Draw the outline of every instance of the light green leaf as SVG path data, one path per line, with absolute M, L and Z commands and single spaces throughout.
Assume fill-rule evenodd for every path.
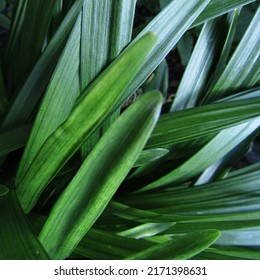
M 162 232 L 176 224 L 177 223 L 146 223 L 139 226 L 123 231 L 117 233 L 118 235 L 131 238 L 139 239 L 153 236 Z
M 115 122 L 101 139 L 94 149 L 84 162 L 76 175 L 58 200 L 44 226 L 40 235 L 40 239 L 46 249 L 54 259 L 63 259 L 70 255 L 76 246 L 95 222 L 111 199 L 121 183 L 124 179 L 136 160 L 157 121 L 162 103 L 162 98 L 160 92 L 152 92 L 146 94 L 134 104 Z
M 188 259 L 209 247 L 213 243 L 219 238 L 220 232 L 216 230 L 210 230 L 206 231 L 196 232 L 182 236 L 177 236 L 173 237 L 171 241 L 166 242 L 140 252 L 126 258 L 126 259 L 137 260 L 150 260 L 164 260 L 169 259 L 174 260 L 172 259 L 179 260 Z
M 260 7 L 254 17 L 244 36 L 224 71 L 223 71 L 221 75 L 206 97 L 205 102 L 210 102 L 231 94 L 239 90 L 244 90 L 254 86 L 259 83 L 260 71 L 259 65 L 260 61 L 260 33 L 258 32 L 260 27 Z
M 146 79 L 156 68 L 177 43 L 182 36 L 189 28 L 194 21 L 205 8 L 211 0 L 194 0 L 192 1 L 174 0 L 154 18 L 142 31 L 134 40 L 133 43 L 137 40 L 147 32 L 153 32 L 158 38 L 157 42 L 154 48 L 151 53 L 147 57 L 144 66 L 139 70 L 124 96 L 120 101 L 125 100 L 127 95 L 128 96 L 137 90 Z
M 226 1 L 220 0 L 214 0 L 209 3 L 209 4 L 201 14 L 195 21 L 193 24 L 193 26 L 199 25 L 203 22 L 208 21 L 208 20 L 216 17 L 229 12 L 244 5 L 246 5 L 253 2 L 258 2 L 255 0 L 230 0 Z
M 201 106 L 185 110 L 178 111 L 173 113 L 165 114 L 161 116 L 156 127 L 149 140 L 146 146 L 148 148 L 157 147 L 161 147 L 177 143 L 196 138 L 196 137 L 209 135 L 210 133 L 217 132 L 223 129 L 250 119 L 259 116 L 260 104 L 260 99 L 258 98 L 231 102 L 224 102 Z
M 202 149 L 192 157 L 184 163 L 166 175 L 142 188 L 137 192 L 141 192 L 154 189 L 161 188 L 166 185 L 180 183 L 190 179 L 200 173 L 212 164 L 218 160 L 229 152 L 258 128 L 260 123 L 260 118 L 258 117 L 249 122 L 244 123 L 231 128 L 226 129 L 222 131 Z
M 0 260 L 31 260 L 50 259 L 40 243 L 37 238 L 32 231 L 29 223 L 21 208 L 17 199 L 14 191 L 9 191 L 9 193 L 3 196 L 0 196 L 0 249 L 1 247 L 0 256 Z
M 156 148 L 158 149 L 151 149 L 142 151 L 142 152 L 138 158 L 135 164 L 134 163 L 134 167 L 138 167 L 149 163 L 158 159 L 166 155 L 169 151 L 166 149 Z
M 144 60 L 153 47 L 156 41 L 156 37 L 152 33 L 148 33 L 139 40 L 113 63 L 102 74 L 81 97 L 77 102 L 71 114 L 65 121 L 45 142 L 35 157 L 24 176 L 16 178 L 16 183 L 18 196 L 25 211 L 29 212 L 36 202 L 39 196 L 46 186 L 73 154 L 78 150 L 80 146 L 93 131 L 108 117 L 121 95 L 131 83 L 133 76 L 143 64 Z
M 209 21 L 204 25 L 197 42 L 193 52 L 180 83 L 175 97 L 171 107 L 171 112 L 188 108 L 194 107 L 205 90 L 206 85 L 209 79 L 212 74 L 212 69 L 218 57 L 223 45 L 223 42 L 227 32 L 226 22 L 226 18 L 220 17 L 215 20 Z

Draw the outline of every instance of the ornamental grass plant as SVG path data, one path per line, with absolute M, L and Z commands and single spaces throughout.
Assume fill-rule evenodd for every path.
M 259 65 L 260 43 L 260 10 L 255 0 L 181 0 L 147 1 L 125 0 L 18 0 L 14 1 L 1 1 L 1 8 L 13 4 L 11 19 L 0 19 L 0 23 L 9 33 L 1 54 L 0 97 L 0 259 L 172 259 L 260 259 L 260 163 L 241 165 L 235 164 L 245 158 L 259 132 L 260 116 L 260 70 Z M 174 78 L 169 68 L 168 54 L 178 53 L 185 68 L 174 93 L 170 85 Z M 144 7 L 152 12 L 146 18 L 137 13 Z

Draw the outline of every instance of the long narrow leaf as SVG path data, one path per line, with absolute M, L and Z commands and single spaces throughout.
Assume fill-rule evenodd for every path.
M 70 255 L 76 246 L 100 215 L 133 165 L 138 155 L 141 151 L 158 118 L 162 101 L 162 98 L 159 92 L 153 92 L 143 96 L 132 106 L 116 121 L 102 138 L 92 152 L 87 158 L 76 175 L 73 179 L 60 198 L 53 209 L 40 235 L 40 239 L 51 256 L 55 259 L 65 258 Z M 65 207 L 66 213 L 62 212 Z M 105 148 L 106 152 L 102 152 Z
M 188 259 L 209 247 L 213 243 L 217 240 L 220 235 L 220 232 L 216 230 L 196 232 L 182 236 L 177 237 L 173 237 L 173 240 L 155 246 L 133 255 L 126 259 L 137 260 L 151 259 L 153 260 L 172 259 L 179 260 Z
M 76 100 L 80 93 L 79 79 L 78 75 L 79 71 L 80 32 L 81 22 L 81 15 L 80 13 L 78 19 L 73 29 L 56 68 L 46 91 L 32 130 L 29 141 L 26 146 L 19 168 L 17 176 L 23 177 L 35 156 L 45 141 L 63 122 L 68 116 L 70 114 Z
M 144 187 L 140 191 L 145 191 L 157 188 L 160 188 L 168 184 L 172 183 L 179 183 L 192 178 L 192 177 L 197 175 L 212 164 L 225 155 L 251 134 L 255 132 L 258 128 L 260 123 L 260 118 L 258 117 L 251 121 L 222 131 L 212 140 L 203 148 L 196 154 L 183 164 L 175 169 L 171 172 L 161 178 L 150 184 Z

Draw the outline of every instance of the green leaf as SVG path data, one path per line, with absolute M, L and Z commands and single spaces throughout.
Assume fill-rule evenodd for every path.
M 176 224 L 177 223 L 146 223 L 139 226 L 123 231 L 117 233 L 118 235 L 131 238 L 139 239 L 153 236 L 162 232 Z
M 142 152 L 138 158 L 135 164 L 134 163 L 134 167 L 138 167 L 149 163 L 161 158 L 162 157 L 166 155 L 169 151 L 167 149 L 163 149 L 157 148 L 159 149 L 151 149 L 142 151 Z
M 93 0 L 84 0 L 81 36 L 81 50 L 80 73 L 80 82 L 81 90 L 83 90 L 101 73 L 103 69 L 117 57 L 125 46 L 131 41 L 132 29 L 135 11 L 136 0 L 131 1 L 125 0 L 115 0 L 113 1 L 107 0 L 100 2 Z M 98 140 L 110 125 L 119 115 L 119 110 L 109 118 L 101 129 L 94 132 L 92 136 L 82 145 L 81 150 L 82 157 L 85 158 L 93 148 Z
M 164 259 L 165 260 L 169 259 L 181 260 L 188 259 L 209 247 L 213 243 L 217 240 L 220 235 L 220 232 L 216 230 L 210 230 L 206 231 L 196 232 L 182 236 L 175 236 L 172 240 L 145 250 L 128 257 L 125 259 L 138 260 L 160 260 Z
M 113 1 L 105 0 L 101 2 L 84 0 L 83 9 L 81 47 L 81 69 L 80 67 L 81 90 L 84 90 L 88 86 L 107 64 L 117 57 L 124 47 L 130 42 L 136 1 L 120 0 Z
M 26 125 L 28 126 L 24 126 L 16 128 L 1 132 L 0 135 L 0 156 L 6 155 L 7 154 L 19 148 L 23 147 L 26 143 L 28 139 L 30 131 L 31 131 L 31 125 Z
M 192 139 L 201 136 L 205 136 L 211 133 L 219 131 L 223 129 L 250 119 L 259 116 L 260 104 L 260 98 L 229 102 L 224 102 L 201 106 L 193 108 L 162 115 L 159 120 L 157 125 L 146 146 L 147 148 L 160 147 L 170 145 Z
M 22 124 L 28 123 L 34 112 L 48 84 L 49 80 L 52 75 L 57 63 L 59 56 L 70 33 L 71 29 L 75 22 L 80 10 L 82 6 L 82 0 L 77 0 L 74 4 L 67 15 L 54 36 L 45 49 L 43 53 L 35 65 L 34 68 L 21 88 L 17 94 L 17 96 L 11 105 L 9 110 L 4 119 L 1 127 L 12 127 L 18 124 Z
M 19 1 L 24 3 L 23 10 L 22 22 L 17 23 L 21 26 L 12 25 L 12 28 L 15 28 L 14 32 L 18 34 L 15 35 L 16 42 L 15 40 L 13 47 L 15 49 L 10 49 L 11 53 L 10 54 L 9 59 L 7 66 L 12 75 L 7 75 L 12 79 L 8 81 L 11 86 L 11 91 L 15 90 L 18 85 L 23 82 L 25 77 L 30 73 L 35 63 L 38 59 L 43 49 L 46 37 L 46 33 L 50 24 L 52 13 L 54 7 L 55 1 L 51 0 L 39 1 L 35 2 L 34 0 L 27 0 L 25 1 Z M 20 18 L 20 9 L 17 9 L 18 15 L 14 15 Z
M 214 20 L 210 21 L 206 23 L 203 27 L 193 52 L 180 83 L 175 97 L 171 107 L 171 112 L 188 108 L 194 107 L 198 101 L 198 99 L 202 94 L 205 90 L 205 87 L 209 79 L 212 74 L 212 68 L 216 62 L 223 45 L 223 42 L 227 32 L 226 22 L 225 18 L 221 17 Z
M 160 92 L 152 92 L 146 94 L 135 103 L 115 122 L 101 139 L 94 149 L 84 162 L 76 175 L 58 200 L 44 226 L 39 238 L 48 252 L 55 259 L 63 259 L 70 255 L 76 246 L 91 227 L 103 211 L 135 162 L 150 134 L 159 116 L 162 100 Z
M 80 94 L 80 89 L 78 73 L 79 71 L 80 32 L 81 26 L 81 13 L 73 29 L 62 54 L 46 91 L 35 121 L 33 127 L 30 137 L 20 163 L 17 176 L 22 178 L 27 171 L 35 156 L 48 137 L 61 125 L 71 112 L 77 98 Z
M 222 234 L 223 234 L 220 239 L 216 244 L 222 245 L 233 246 L 231 245 L 240 246 L 260 246 L 260 226 L 258 225 L 257 227 L 251 228 L 239 229 L 223 231 Z
M 195 21 L 193 24 L 193 26 L 199 25 L 203 22 L 208 21 L 208 20 L 216 17 L 231 11 L 244 5 L 246 5 L 253 2 L 256 2 L 256 0 L 230 0 L 226 1 L 220 0 L 214 0 L 209 3 L 209 4 L 201 14 Z
M 241 246 L 223 246 L 215 245 L 208 249 L 207 248 L 207 252 L 224 256 L 224 257 L 228 257 L 228 256 L 232 257 L 236 257 L 244 259 L 254 260 L 260 260 L 260 250 L 256 248 Z
M 224 71 L 215 84 L 211 89 L 203 102 L 211 102 L 225 96 L 229 95 L 238 91 L 247 89 L 259 83 L 260 71 L 259 65 L 260 41 L 260 35 L 258 31 L 260 27 L 260 7 L 254 17 L 244 36 Z
M 1 247 L 0 256 L 1 260 L 35 260 L 50 259 L 40 243 L 37 238 L 32 231 L 29 223 L 20 206 L 16 196 L 15 192 L 10 190 L 9 193 L 3 196 L 0 196 L 0 249 Z
M 156 68 L 176 44 L 185 32 L 189 29 L 191 25 L 194 21 L 205 8 L 211 0 L 194 0 L 192 1 L 174 0 L 152 20 L 133 41 L 134 42 L 146 33 L 151 32 L 155 34 L 158 38 L 154 48 L 151 52 L 147 57 L 144 66 L 140 68 L 135 77 L 135 78 L 122 98 L 121 101 L 126 99 L 126 96 L 128 96 L 137 90 L 146 79 Z
M 77 102 L 71 114 L 64 122 L 44 143 L 32 162 L 24 176 L 16 178 L 16 183 L 18 196 L 25 211 L 29 212 L 36 202 L 39 196 L 46 186 L 73 154 L 78 150 L 80 146 L 86 139 L 110 114 L 114 105 L 132 81 L 134 75 L 142 65 L 147 55 L 153 48 L 156 38 L 152 33 L 148 33 L 139 40 L 104 71 L 101 75 L 81 97 Z
M 160 188 L 171 183 L 172 184 L 180 183 L 190 179 L 200 173 L 205 169 L 225 155 L 256 130 L 259 126 L 260 118 L 258 117 L 249 122 L 244 123 L 231 128 L 226 129 L 222 131 L 202 149 L 192 157 L 175 169 L 166 175 L 137 191 L 140 192 Z
M 75 254 L 80 256 L 80 258 L 84 257 L 86 258 L 103 260 L 104 259 L 109 260 L 114 259 L 116 260 L 126 258 L 126 257 L 142 250 L 144 250 L 154 245 L 154 243 L 143 239 L 137 240 L 116 235 L 117 234 L 107 232 L 102 230 L 95 229 L 91 229 L 81 241 L 74 251 Z M 72 259 L 74 255 L 73 253 Z

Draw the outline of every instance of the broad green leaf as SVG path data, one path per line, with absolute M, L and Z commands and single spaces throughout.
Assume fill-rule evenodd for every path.
M 0 249 L 1 247 L 0 256 L 0 260 L 35 260 L 50 259 L 40 243 L 35 235 L 32 231 L 29 223 L 20 206 L 15 193 L 12 189 L 9 193 L 3 196 L 0 196 Z
M 9 191 L 9 189 L 5 186 L 0 184 L 0 197 L 6 195 Z
M 204 171 L 205 169 L 224 156 L 250 135 L 255 132 L 258 128 L 260 123 L 260 118 L 258 117 L 249 122 L 235 126 L 231 128 L 226 129 L 222 131 L 197 153 L 185 162 L 175 169 L 159 179 L 138 190 L 140 192 L 161 188 L 169 184 L 175 184 L 183 182 L 190 179 Z
M 159 120 L 157 125 L 148 142 L 146 147 L 149 148 L 166 146 L 196 138 L 196 137 L 209 135 L 210 133 L 217 132 L 223 129 L 250 119 L 259 116 L 260 104 L 260 99 L 258 98 L 231 102 L 223 102 L 206 105 L 162 115 Z
M 256 0 L 230 0 L 226 1 L 220 0 L 214 0 L 209 3 L 209 4 L 201 14 L 195 21 L 193 24 L 193 26 L 199 25 L 203 22 L 208 21 L 208 20 L 216 17 L 231 11 L 244 5 L 246 5 L 250 3 L 257 2 Z
M 110 114 L 114 104 L 115 104 L 132 81 L 133 76 L 143 64 L 144 60 L 153 47 L 156 41 L 156 37 L 152 33 L 148 33 L 139 40 L 104 71 L 101 76 L 92 83 L 91 89 L 88 89 L 77 102 L 71 114 L 64 122 L 45 142 L 33 160 L 26 173 L 22 178 L 18 176 L 16 182 L 18 196 L 25 211 L 30 211 L 41 193 L 47 185 L 86 139 Z
M 206 97 L 205 102 L 210 102 L 231 94 L 239 90 L 244 90 L 254 86 L 259 83 L 260 71 L 259 65 L 260 43 L 260 33 L 258 32 L 260 27 L 260 7 L 254 17 L 244 36 L 236 50 L 222 74 L 219 78 Z
M 159 148 L 157 149 L 151 149 L 142 151 L 142 152 L 139 156 L 135 164 L 134 163 L 134 167 L 138 167 L 149 163 L 158 159 L 159 159 L 167 154 L 168 154 L 169 151 L 167 149 L 163 149 Z
M 34 68 L 21 88 L 4 119 L 2 125 L 4 127 L 12 127 L 18 124 L 23 124 L 27 123 L 30 119 L 36 108 L 48 84 L 49 80 L 52 75 L 57 63 L 60 53 L 61 52 L 69 34 L 70 34 L 71 29 L 75 22 L 80 10 L 82 6 L 82 0 L 78 0 L 71 8 L 61 25 L 52 39 L 46 47 L 43 53 L 35 65 Z
M 182 78 L 175 97 L 171 107 L 171 112 L 188 108 L 194 107 L 205 90 L 205 87 L 209 79 L 212 74 L 212 69 L 220 53 L 223 46 L 225 37 L 227 32 L 226 21 L 226 17 L 220 17 L 215 20 L 209 21 L 204 25 L 197 42 L 191 57 Z
M 139 239 L 153 236 L 162 232 L 176 224 L 177 223 L 146 223 L 139 226 L 123 231 L 117 233 L 118 235 L 131 238 Z
M 6 131 L 0 132 L 0 156 L 6 155 L 7 154 L 19 148 L 23 147 L 26 143 L 28 139 L 30 131 L 31 131 L 31 125 L 26 125 L 28 126 L 24 126 L 16 128 L 11 129 Z
M 114 259 L 116 260 L 125 258 L 128 256 L 153 246 L 154 243 L 143 239 L 137 240 L 116 235 L 117 234 L 107 232 L 102 230 L 95 229 L 91 229 L 81 241 L 77 247 L 75 248 L 74 253 L 82 258 L 83 257 L 93 259 L 105 259 L 109 260 Z
M 48 137 L 61 125 L 71 112 L 77 98 L 80 94 L 80 89 L 78 73 L 79 73 L 79 56 L 80 46 L 81 14 L 80 14 L 66 45 L 51 79 L 38 112 L 32 131 L 21 161 L 17 175 L 19 177 L 23 177 L 27 171 L 35 156 Z
M 172 240 L 145 250 L 128 257 L 125 259 L 138 260 L 152 260 L 172 259 L 179 260 L 188 259 L 209 247 L 213 243 L 219 238 L 220 232 L 216 230 L 210 230 L 206 231 L 196 232 L 182 236 L 176 236 L 172 238 Z
M 74 249 L 103 211 L 135 162 L 157 121 L 160 111 L 162 100 L 160 92 L 152 92 L 146 94 L 128 109 L 110 128 L 104 135 L 91 153 L 84 162 L 79 170 L 69 185 L 63 193 L 55 205 L 40 234 L 40 239 L 49 254 L 55 259 L 63 259 L 70 255 Z

